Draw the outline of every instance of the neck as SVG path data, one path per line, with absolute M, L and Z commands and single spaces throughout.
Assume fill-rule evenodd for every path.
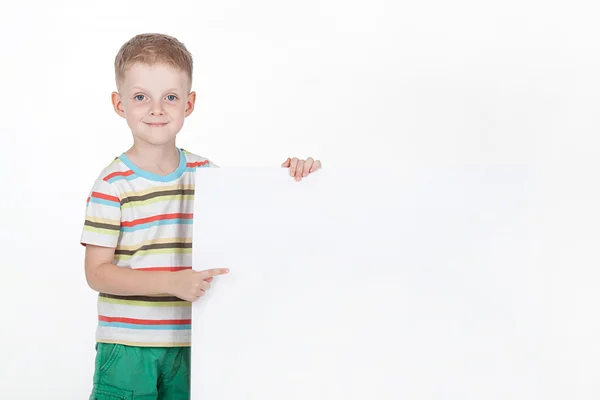
M 167 174 L 177 169 L 180 159 L 179 149 L 176 147 L 175 143 L 171 143 L 163 145 L 152 145 L 152 144 L 135 141 L 133 145 L 125 154 L 140 168 L 158 174 Z
M 135 140 L 133 146 L 127 151 L 128 155 L 136 156 L 137 157 L 153 163 L 161 163 L 167 161 L 172 161 L 174 158 L 179 159 L 179 151 L 174 143 L 170 143 L 162 145 L 154 145 L 147 143 L 136 141 Z

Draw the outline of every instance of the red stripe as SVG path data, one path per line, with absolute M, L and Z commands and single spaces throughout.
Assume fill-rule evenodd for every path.
M 91 197 L 102 199 L 114 202 L 120 203 L 120 199 L 117 197 L 108 195 L 98 192 L 92 192 L 91 195 Z
M 123 221 L 120 226 L 125 226 L 129 227 L 137 225 L 156 221 L 160 220 L 173 219 L 181 218 L 182 219 L 189 219 L 193 218 L 193 213 L 175 213 L 169 214 L 158 215 L 150 217 L 139 219 L 131 221 Z
M 142 325 L 178 325 L 191 324 L 191 319 L 175 320 L 154 320 L 138 319 L 118 317 L 108 317 L 100 315 L 99 317 L 99 321 L 110 322 L 115 322 L 135 324 Z
M 203 160 L 205 161 L 189 162 L 185 165 L 188 167 L 197 167 L 205 165 L 209 163 L 209 161 L 208 160 Z
M 173 267 L 155 267 L 139 268 L 135 268 L 133 269 L 144 271 L 160 271 L 173 272 L 190 269 L 193 267 L 189 266 L 175 266 Z
M 128 176 L 133 174 L 135 173 L 131 170 L 127 170 L 129 171 L 119 172 L 115 172 L 110 174 L 103 178 L 104 181 L 107 181 L 112 178 L 118 176 Z

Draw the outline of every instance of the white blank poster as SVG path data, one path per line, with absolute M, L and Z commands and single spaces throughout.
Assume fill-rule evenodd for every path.
M 424 171 L 403 174 L 386 170 L 323 169 L 299 182 L 292 181 L 285 168 L 223 169 L 200 170 L 197 179 L 194 232 L 194 269 L 228 267 L 231 274 L 215 278 L 212 289 L 193 306 L 192 398 L 197 400 L 264 399 L 356 400 L 361 399 L 496 400 L 539 398 L 542 355 L 539 345 L 541 330 L 536 311 L 541 289 L 532 265 L 530 215 L 533 200 L 531 180 L 525 171 L 507 169 Z

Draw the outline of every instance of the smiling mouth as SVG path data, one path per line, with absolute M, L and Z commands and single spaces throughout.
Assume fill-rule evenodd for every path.
M 166 123 L 145 123 L 149 126 L 154 127 L 161 127 L 166 125 L 168 123 L 164 122 Z

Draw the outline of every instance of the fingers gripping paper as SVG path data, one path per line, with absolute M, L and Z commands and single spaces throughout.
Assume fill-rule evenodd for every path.
M 401 175 L 387 171 L 335 170 L 322 169 L 300 182 L 294 182 L 285 169 L 232 169 L 204 169 L 197 174 L 194 234 L 194 269 L 230 268 L 230 275 L 216 277 L 207 295 L 194 304 L 192 360 L 192 398 L 200 400 L 333 399 L 534 399 L 537 377 L 532 355 L 537 335 L 531 300 L 534 286 L 526 268 L 530 249 L 528 239 L 528 183 L 519 172 L 454 172 Z

